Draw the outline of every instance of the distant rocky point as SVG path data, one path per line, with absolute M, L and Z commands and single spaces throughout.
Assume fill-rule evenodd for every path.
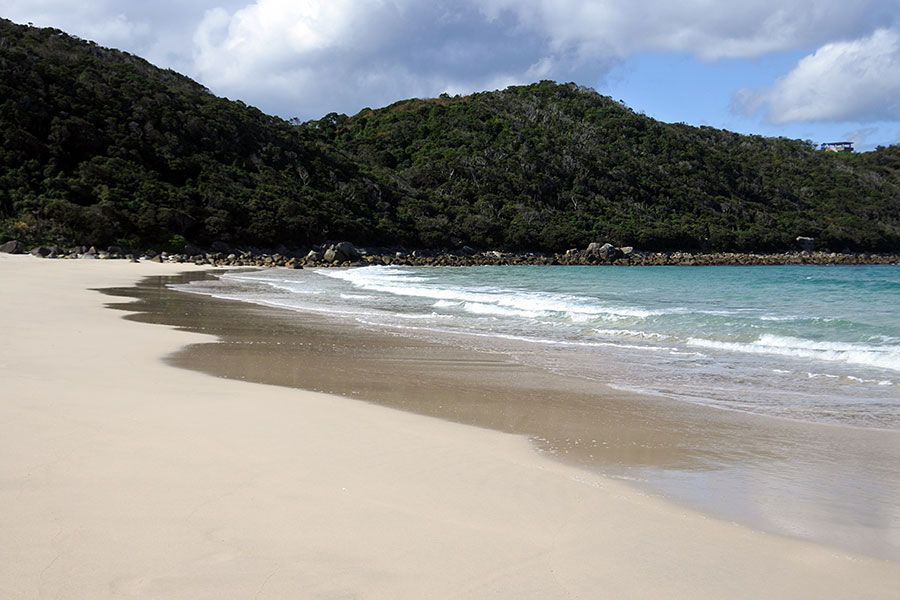
M 27 250 L 21 242 L 12 240 L 0 245 L 0 252 L 15 254 L 27 253 L 40 258 L 104 260 L 125 259 L 123 260 L 186 263 L 216 267 L 280 267 L 284 268 L 325 267 L 356 267 L 382 265 L 411 266 L 565 265 L 667 266 L 786 265 L 837 265 L 900 264 L 900 254 L 882 254 L 799 250 L 780 253 L 702 252 L 656 252 L 638 251 L 631 247 L 616 247 L 609 243 L 590 243 L 586 249 L 573 249 L 557 254 L 503 252 L 495 250 L 476 250 L 466 246 L 456 250 L 408 250 L 404 248 L 359 248 L 346 241 L 316 247 L 306 250 L 244 248 L 238 250 L 218 241 L 209 249 L 186 247 L 184 252 L 174 253 L 148 251 L 138 252 L 116 246 L 100 249 L 82 246 L 67 248 L 55 246 L 38 246 Z M 810 242 L 797 242 L 808 248 Z

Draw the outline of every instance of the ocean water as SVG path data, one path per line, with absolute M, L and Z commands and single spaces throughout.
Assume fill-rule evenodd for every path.
M 362 326 L 478 350 L 501 351 L 522 362 L 559 373 L 682 401 L 782 418 L 882 429 L 900 429 L 900 266 L 675 267 L 510 267 L 370 267 L 350 269 L 274 270 L 222 274 L 218 279 L 177 286 L 185 291 L 355 320 Z

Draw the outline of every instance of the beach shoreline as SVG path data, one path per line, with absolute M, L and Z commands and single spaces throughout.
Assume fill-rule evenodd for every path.
M 2 332 L 9 348 L 0 365 L 5 394 L 0 406 L 0 532 L 0 593 L 8 598 L 69 597 L 265 598 L 359 596 L 372 598 L 479 597 L 491 594 L 529 598 L 617 596 L 659 598 L 890 598 L 900 586 L 900 565 L 719 521 L 665 502 L 617 482 L 536 454 L 523 436 L 457 424 L 325 394 L 219 378 L 170 366 L 161 359 L 188 345 L 209 342 L 209 336 L 124 320 L 95 289 L 128 286 L 147 276 L 176 274 L 189 266 L 99 261 L 44 261 L 30 257 L 0 256 Z
M 587 378 L 578 369 L 587 368 L 577 348 L 565 353 L 560 347 L 540 348 L 491 337 L 490 347 L 471 345 L 472 338 L 415 334 L 417 329 L 372 327 L 370 317 L 359 320 L 350 313 L 326 313 L 220 298 L 205 285 L 186 285 L 187 279 L 216 277 L 208 274 L 145 280 L 137 286 L 104 292 L 138 300 L 127 318 L 216 335 L 217 342 L 188 345 L 165 359 L 171 364 L 220 377 L 320 391 L 460 423 L 526 436 L 546 456 L 617 480 L 711 516 L 769 532 L 825 544 L 844 550 L 900 562 L 900 524 L 894 516 L 900 509 L 894 490 L 900 483 L 900 431 L 817 423 L 715 408 L 656 395 L 619 390 L 604 383 L 602 373 L 618 370 L 620 355 L 600 368 L 594 356 Z M 309 270 L 299 273 L 270 271 L 274 277 L 319 277 Z M 554 353 L 553 363 L 568 365 L 564 372 L 544 367 L 546 353 Z

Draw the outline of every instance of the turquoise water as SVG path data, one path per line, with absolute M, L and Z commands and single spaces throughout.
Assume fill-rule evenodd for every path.
M 275 270 L 225 274 L 218 280 L 192 283 L 183 290 L 354 319 L 364 326 L 470 347 L 474 350 L 502 350 L 527 363 L 561 373 L 688 402 L 779 417 L 873 428 L 900 429 L 900 268 L 893 266 L 831 267 L 805 266 L 765 267 L 516 267 L 373 267 L 353 269 Z

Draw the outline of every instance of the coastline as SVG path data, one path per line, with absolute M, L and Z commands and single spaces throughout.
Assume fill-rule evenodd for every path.
M 282 245 L 277 248 L 232 247 L 217 241 L 209 250 L 187 245 L 183 251 L 174 253 L 146 251 L 141 260 L 165 263 L 183 263 L 221 267 L 283 267 L 287 268 L 368 266 L 375 265 L 416 266 L 509 266 L 514 265 L 581 266 L 604 265 L 627 266 L 752 266 L 807 265 L 829 266 L 844 265 L 900 265 L 900 253 L 854 252 L 834 252 L 827 250 L 798 250 L 774 252 L 696 251 L 648 251 L 593 243 L 583 250 L 571 249 L 563 253 L 509 252 L 494 250 L 480 250 L 464 247 L 457 250 L 390 248 L 380 247 L 358 248 L 348 241 L 307 249 L 288 249 Z M 61 248 L 57 246 L 37 246 L 27 251 L 34 256 L 61 259 L 97 258 L 104 259 L 133 259 L 141 253 L 112 246 L 108 251 L 99 251 L 92 247 Z M 6 243 L 4 252 L 19 254 L 25 252 L 26 246 L 13 240 Z
M 5 393 L 0 407 L 0 527 L 0 590 L 6 598 L 68 597 L 72 598 L 137 597 L 205 598 L 366 596 L 371 598 L 478 597 L 493 593 L 528 598 L 619 596 L 659 598 L 890 598 L 900 586 L 900 565 L 733 525 L 662 501 L 618 482 L 539 456 L 522 436 L 457 424 L 320 393 L 224 379 L 171 367 L 160 360 L 189 344 L 209 342 L 211 337 L 128 321 L 104 306 L 109 300 L 92 289 L 132 285 L 143 277 L 185 271 L 186 265 L 91 261 L 39 261 L 33 258 L 0 256 L 4 290 L 0 324 L 9 349 L 0 364 Z

